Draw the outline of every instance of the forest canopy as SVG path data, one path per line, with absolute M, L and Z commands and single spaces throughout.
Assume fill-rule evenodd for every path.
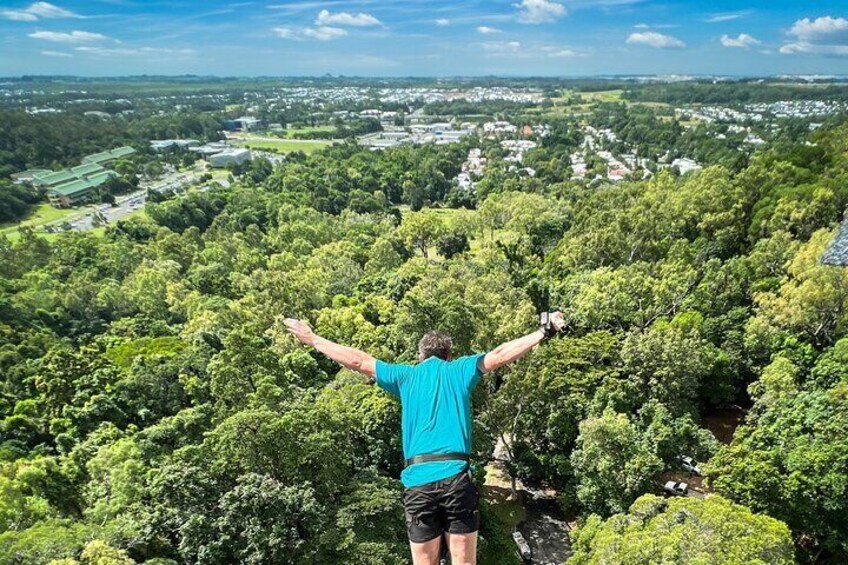
M 147 205 L 146 216 L 118 222 L 102 236 L 70 232 L 49 240 L 23 228 L 18 240 L 0 239 L 0 564 L 191 563 L 404 563 L 408 559 L 398 478 L 402 464 L 398 403 L 358 377 L 297 345 L 282 327 L 283 316 L 302 316 L 322 335 L 392 361 L 414 361 L 419 335 L 432 328 L 451 334 L 458 354 L 485 350 L 534 328 L 537 312 L 559 306 L 566 315 L 569 330 L 514 366 L 484 380 L 475 396 L 475 460 L 489 462 L 497 440 L 506 444 L 509 472 L 528 484 L 556 488 L 562 507 L 581 517 L 572 563 L 648 563 L 653 551 L 669 552 L 668 563 L 687 563 L 689 550 L 705 563 L 722 555 L 747 564 L 848 559 L 848 395 L 848 270 L 819 264 L 848 203 L 848 127 L 815 132 L 816 156 L 796 146 L 760 151 L 744 162 L 719 163 L 679 178 L 667 170 L 649 180 L 588 188 L 564 181 L 555 144 L 537 149 L 540 175 L 486 183 L 477 198 L 466 198 L 449 180 L 458 174 L 468 146 L 399 147 L 378 154 L 348 143 L 248 171 L 231 185 Z M 703 500 L 655 498 L 662 473 L 677 468 L 681 454 L 702 460 L 713 494 Z M 721 444 L 702 424 L 705 415 L 730 404 L 751 408 L 730 444 Z M 509 562 L 512 553 L 495 516 L 483 507 L 482 563 Z

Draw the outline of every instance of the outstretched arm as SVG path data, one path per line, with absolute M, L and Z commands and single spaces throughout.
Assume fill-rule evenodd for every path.
M 314 348 L 336 362 L 347 368 L 374 378 L 375 374 L 376 361 L 374 357 L 364 352 L 354 348 L 340 345 L 321 337 L 314 333 L 310 326 L 305 321 L 288 318 L 283 321 L 288 330 L 292 334 L 301 342 Z
M 534 332 L 517 339 L 502 344 L 486 354 L 478 363 L 478 367 L 482 373 L 488 373 L 502 366 L 510 363 L 520 358 L 546 338 L 542 328 Z M 551 322 L 558 331 L 564 326 L 564 318 L 560 312 L 556 312 L 551 315 Z

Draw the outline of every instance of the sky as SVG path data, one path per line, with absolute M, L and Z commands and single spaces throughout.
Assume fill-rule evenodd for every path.
M 311 76 L 327 74 L 354 76 L 578 76 L 663 74 L 768 76 L 782 74 L 848 75 L 848 1 L 816 0 L 695 1 L 691 0 L 297 0 L 234 1 L 220 0 L 58 0 L 54 3 L 0 0 L 0 76 L 47 74 L 114 76 L 145 74 L 187 74 L 233 76 Z

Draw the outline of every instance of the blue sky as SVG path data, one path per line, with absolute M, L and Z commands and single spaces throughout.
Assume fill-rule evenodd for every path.
M 341 74 L 367 76 L 544 75 L 561 76 L 619 74 L 720 74 L 743 75 L 804 74 L 848 74 L 848 1 L 791 1 L 597 0 L 331 0 L 267 1 L 209 0 L 58 0 L 54 3 L 0 0 L 0 76 L 31 74 L 123 75 L 133 74 L 298 75 Z

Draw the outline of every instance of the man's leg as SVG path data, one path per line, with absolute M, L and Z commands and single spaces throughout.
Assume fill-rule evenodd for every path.
M 476 565 L 477 543 L 478 535 L 477 531 L 469 534 L 455 534 L 447 533 L 448 542 L 450 551 L 452 565 Z
M 414 565 L 437 565 L 439 559 L 444 525 L 439 507 L 438 496 L 438 483 L 429 483 L 424 485 L 404 489 L 403 499 L 407 530 Z
M 479 522 L 479 514 L 478 510 L 479 494 L 471 476 L 470 470 L 466 470 L 452 479 L 442 498 L 442 503 L 446 513 L 448 546 L 450 551 L 452 565 L 476 565 L 476 556 Z
M 410 542 L 410 546 L 412 555 L 413 565 L 438 565 L 442 539 L 440 535 L 434 539 L 422 543 Z

